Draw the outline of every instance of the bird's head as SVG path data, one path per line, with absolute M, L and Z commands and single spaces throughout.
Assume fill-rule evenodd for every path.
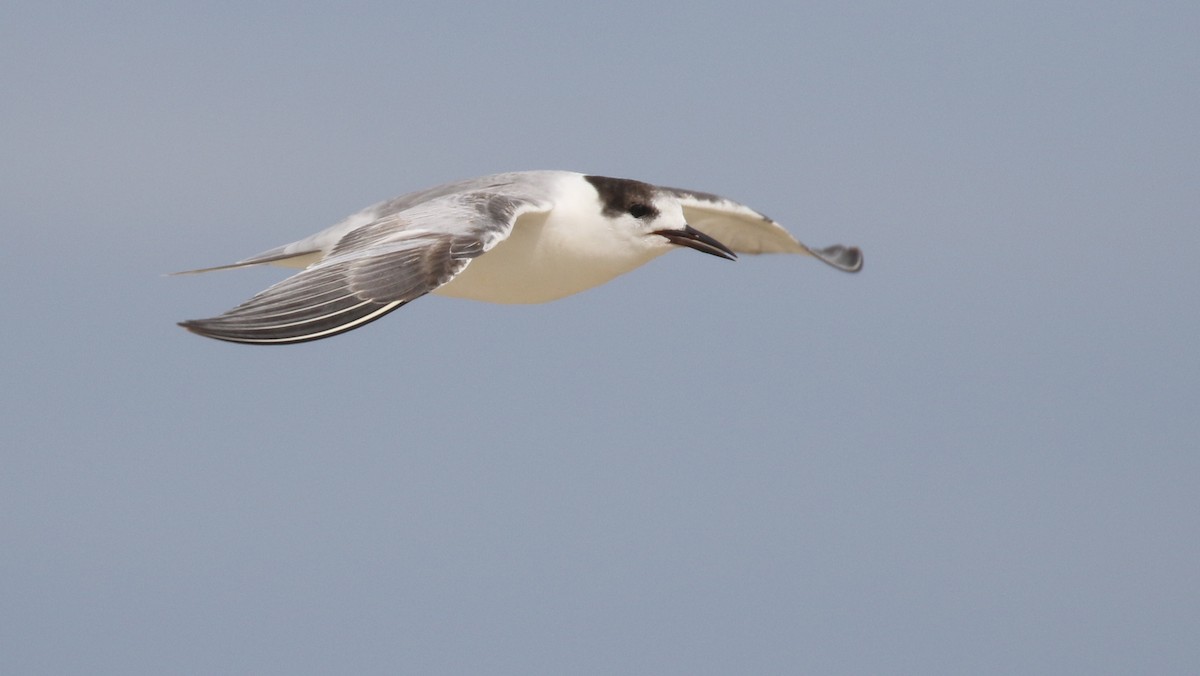
M 602 212 L 623 230 L 632 233 L 636 244 L 651 250 L 667 249 L 681 246 L 735 261 L 736 255 L 724 244 L 691 226 L 686 221 L 681 204 L 676 196 L 660 190 L 649 184 L 633 180 L 588 175 L 586 179 L 597 191 L 602 207 Z

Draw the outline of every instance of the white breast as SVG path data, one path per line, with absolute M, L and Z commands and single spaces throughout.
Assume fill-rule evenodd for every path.
M 433 292 L 440 295 L 497 303 L 522 304 L 547 302 L 577 293 L 609 281 L 646 263 L 670 249 L 665 246 L 653 246 L 644 241 L 645 236 L 601 215 L 595 189 L 580 177 L 573 176 L 564 181 L 553 209 L 545 213 L 529 213 L 518 218 L 509 237 L 484 254 L 473 260 L 457 277 Z

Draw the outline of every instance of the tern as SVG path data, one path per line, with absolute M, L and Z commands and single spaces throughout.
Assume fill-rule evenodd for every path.
M 363 326 L 428 293 L 495 303 L 523 304 L 549 302 L 606 283 L 676 248 L 684 247 L 734 261 L 737 254 L 790 253 L 809 255 L 841 271 L 858 272 L 863 259 L 859 248 L 836 245 L 818 249 L 805 246 L 772 219 L 744 205 L 710 193 L 657 186 L 640 181 L 564 171 L 525 171 L 496 174 L 441 185 L 373 205 L 318 233 L 231 264 L 176 273 L 188 274 L 266 264 L 303 269 L 217 317 L 179 322 L 187 330 L 213 339 L 250 344 L 289 344 L 326 338 Z

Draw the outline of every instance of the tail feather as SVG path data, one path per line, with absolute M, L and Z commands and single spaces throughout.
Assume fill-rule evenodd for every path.
M 277 250 L 273 250 L 235 263 L 169 273 L 173 276 L 198 274 L 216 271 L 241 268 L 265 264 L 274 264 L 288 267 L 301 268 L 306 267 L 319 260 L 320 254 L 319 250 L 285 253 Z

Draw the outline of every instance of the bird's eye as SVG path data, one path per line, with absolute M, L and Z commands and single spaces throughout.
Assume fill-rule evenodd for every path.
M 628 211 L 629 214 L 636 218 L 641 219 L 649 215 L 653 212 L 653 208 L 647 204 L 641 203 L 634 203 L 629 206 Z

